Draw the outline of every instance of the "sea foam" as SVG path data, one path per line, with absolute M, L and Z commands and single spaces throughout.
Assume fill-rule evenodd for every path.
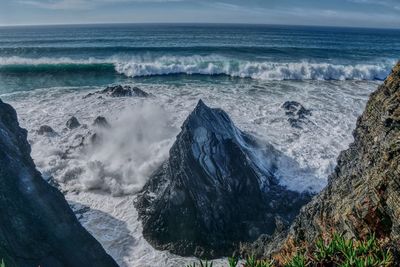
M 17 70 L 20 71 L 51 71 L 52 68 L 62 71 L 69 71 L 79 69 L 92 70 L 94 71 L 107 69 L 111 72 L 116 72 L 124 75 L 128 77 L 137 77 L 161 75 L 173 75 L 177 74 L 198 75 L 225 75 L 233 77 L 248 78 L 263 80 L 371 80 L 383 80 L 389 74 L 392 67 L 395 62 L 381 62 L 361 64 L 338 64 L 323 62 L 318 63 L 305 61 L 293 62 L 253 61 L 230 58 L 218 55 L 214 55 L 202 56 L 198 55 L 188 56 L 157 56 L 145 54 L 145 55 L 128 57 L 116 56 L 105 59 L 92 58 L 82 59 L 74 59 L 66 57 L 56 58 L 50 58 L 46 57 L 40 58 L 0 57 L 0 72 Z

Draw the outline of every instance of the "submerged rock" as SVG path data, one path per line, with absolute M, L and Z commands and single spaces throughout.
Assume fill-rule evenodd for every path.
M 35 266 L 48 267 L 117 266 L 113 259 L 107 254 L 99 243 L 81 226 L 61 193 L 45 181 L 37 170 L 30 155 L 31 149 L 27 141 L 27 131 L 19 127 L 15 110 L 10 105 L 3 103 L 0 99 L 0 209 L 1 213 L 0 228 L 0 259 L 3 259 L 7 267 L 28 267 Z
M 54 130 L 50 126 L 46 125 L 43 125 L 37 130 L 37 134 L 40 135 L 54 135 L 56 134 Z
M 288 117 L 288 121 L 292 127 L 297 128 L 302 128 L 301 123 L 305 122 L 305 119 L 312 114 L 311 110 L 307 109 L 302 105 L 298 102 L 294 101 L 286 101 L 286 102 L 282 104 L 282 107 L 285 111 L 285 113 Z
M 93 125 L 101 128 L 109 128 L 110 126 L 110 125 L 105 117 L 101 116 L 99 116 L 94 120 Z
M 80 126 L 81 125 L 78 120 L 75 116 L 72 116 L 66 123 L 66 127 L 69 129 L 74 129 Z
M 137 87 L 133 87 L 128 85 L 123 86 L 121 85 L 117 85 L 115 86 L 109 86 L 105 89 L 94 93 L 90 93 L 83 98 L 87 98 L 93 96 L 97 94 L 103 94 L 112 97 L 148 97 L 151 95 Z
M 220 109 L 210 109 L 201 100 L 183 124 L 182 129 L 170 151 L 169 158 L 152 176 L 137 199 L 136 206 L 143 223 L 143 235 L 156 248 L 170 251 L 180 255 L 194 255 L 200 257 L 230 256 L 234 250 L 238 248 L 239 242 L 253 240 L 262 234 L 272 234 L 275 230 L 277 220 L 291 221 L 297 214 L 301 206 L 310 200 L 309 196 L 290 191 L 280 185 L 274 174 L 276 170 L 275 160 L 279 153 L 270 145 L 263 147 L 259 146 L 254 138 L 240 131 L 233 123 L 225 112 Z
M 267 245 L 265 257 L 274 252 L 286 253 L 295 251 L 299 248 L 306 248 L 312 246 L 318 236 L 333 231 L 343 234 L 348 238 L 356 237 L 362 239 L 373 234 L 391 250 L 397 261 L 393 266 L 400 266 L 400 63 L 399 63 L 378 90 L 371 94 L 365 110 L 357 122 L 356 128 L 353 133 L 354 141 L 349 148 L 340 154 L 336 168 L 329 178 L 327 187 L 307 205 L 303 209 L 292 225 L 289 234 L 276 246 Z

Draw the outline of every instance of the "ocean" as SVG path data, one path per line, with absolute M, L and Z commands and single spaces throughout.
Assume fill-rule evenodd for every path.
M 386 77 L 400 56 L 400 30 L 377 29 L 258 25 L 188 24 L 116 24 L 112 25 L 37 26 L 0 27 L 0 98 L 16 108 L 22 126 L 28 129 L 28 139 L 32 146 L 32 156 L 38 168 L 46 178 L 53 177 L 59 184 L 73 209 L 87 211 L 79 213 L 79 220 L 102 244 L 121 266 L 172 266 L 189 263 L 193 260 L 154 250 L 143 238 L 136 211 L 132 204 L 136 194 L 151 174 L 168 156 L 168 152 L 184 120 L 200 99 L 210 106 L 224 109 L 239 128 L 274 146 L 290 159 L 280 163 L 277 173 L 281 183 L 292 190 L 318 192 L 326 185 L 328 177 L 335 167 L 337 155 L 351 143 L 357 117 L 362 113 L 369 96 Z M 84 97 L 90 93 L 118 84 L 136 86 L 153 95 L 149 98 L 130 98 Z M 101 147 L 90 149 L 77 149 L 83 137 L 100 130 L 91 125 L 98 115 L 105 116 L 111 125 L 111 129 L 104 132 L 105 140 Z M 299 128 L 290 125 L 282 105 L 286 101 L 297 101 L 312 112 Z M 83 126 L 74 130 L 66 130 L 65 123 L 72 116 L 76 116 Z M 51 136 L 38 135 L 37 129 L 42 125 L 50 125 L 57 133 Z

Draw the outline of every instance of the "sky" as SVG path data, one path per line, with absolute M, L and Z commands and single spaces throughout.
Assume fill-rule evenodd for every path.
M 102 0 L 0 0 L 0 25 L 25 25 L 58 24 L 112 23 L 240 23 L 263 24 L 299 25 L 342 26 L 367 27 L 400 28 L 400 0 L 215 0 Z

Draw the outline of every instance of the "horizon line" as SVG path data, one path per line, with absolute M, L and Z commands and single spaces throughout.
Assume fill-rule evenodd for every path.
M 45 24 L 47 23 L 39 24 L 0 24 L 0 28 L 25 27 L 40 27 L 63 26 L 78 26 L 115 25 L 172 25 L 231 25 L 264 26 L 299 27 L 310 27 L 333 28 L 337 28 L 360 29 L 367 29 L 400 30 L 400 27 L 385 27 L 375 26 L 371 27 L 367 26 L 355 26 L 343 25 L 339 26 L 335 25 L 328 25 L 306 24 L 296 24 L 262 23 L 250 23 L 243 22 L 239 23 L 231 22 L 94 22 L 92 23 L 55 23 Z

